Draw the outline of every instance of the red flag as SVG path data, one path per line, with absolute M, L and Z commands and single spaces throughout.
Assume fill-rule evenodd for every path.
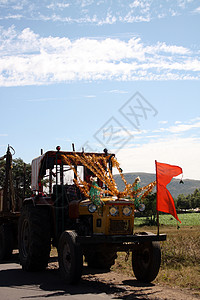
M 169 184 L 173 177 L 176 176 L 180 175 L 182 172 L 182 168 L 180 168 L 180 167 L 162 163 L 158 163 L 156 160 L 156 171 L 157 191 L 157 211 L 161 211 L 172 215 L 181 223 L 177 215 L 176 210 L 174 203 L 174 201 L 169 191 L 166 186 Z

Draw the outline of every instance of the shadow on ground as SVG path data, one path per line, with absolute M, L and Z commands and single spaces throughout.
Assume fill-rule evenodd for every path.
M 87 267 L 83 267 L 83 275 L 81 280 L 78 285 L 67 285 L 60 277 L 58 268 L 48 269 L 42 272 L 27 272 L 23 271 L 18 263 L 18 257 L 16 253 L 11 260 L 13 261 L 5 262 L 1 263 L 0 280 L 0 287 L 19 287 L 29 286 L 29 287 L 33 286 L 39 290 L 46 291 L 45 295 L 41 295 L 40 297 L 49 298 L 57 296 L 57 297 L 67 295 L 94 294 L 94 296 L 101 293 L 105 293 L 109 295 L 114 299 L 122 299 L 126 300 L 139 299 L 149 299 L 148 295 L 154 294 L 151 288 L 154 284 L 142 284 L 135 280 L 126 280 L 121 283 L 116 285 L 112 280 L 108 281 L 100 279 L 93 274 L 105 273 L 105 270 L 90 269 Z M 38 298 L 35 296 L 25 297 L 28 298 Z M 51 260 L 52 261 L 56 260 L 53 257 Z M 136 288 L 134 291 L 134 287 Z

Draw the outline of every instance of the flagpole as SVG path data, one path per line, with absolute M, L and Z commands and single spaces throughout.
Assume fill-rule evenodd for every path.
M 158 184 L 157 175 L 157 161 L 155 160 L 156 174 L 156 203 L 157 217 L 157 235 L 159 235 L 159 211 L 157 209 L 157 201 L 158 187 L 157 182 Z
M 157 209 L 157 235 L 159 235 L 159 211 Z

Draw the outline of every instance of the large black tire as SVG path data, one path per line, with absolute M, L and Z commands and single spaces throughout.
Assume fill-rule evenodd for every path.
M 161 262 L 161 255 L 160 244 L 161 243 L 153 241 L 155 242 L 149 242 L 141 243 L 135 246 L 134 250 L 132 252 L 132 265 L 133 271 L 137 280 L 143 282 L 152 282 L 156 277 L 159 271 Z
M 77 235 L 75 231 L 64 231 L 61 236 L 59 241 L 58 252 L 59 269 L 62 277 L 65 281 L 66 283 L 73 284 L 77 284 L 80 280 L 82 274 L 83 258 L 81 246 L 76 242 L 76 237 Z
M 14 240 L 12 226 L 11 224 L 2 224 L 0 227 L 0 261 L 10 259 L 12 255 L 12 253 L 14 246 Z
M 87 261 L 88 265 L 88 267 L 102 269 L 108 269 L 108 271 L 111 267 L 111 266 L 115 264 L 115 260 L 117 257 L 116 251 L 115 251 L 112 249 L 109 250 L 107 247 L 101 247 L 97 250 L 93 249 L 88 249 L 88 250 L 85 254 L 85 260 Z
M 50 220 L 50 216 L 48 207 L 42 206 L 33 206 L 32 204 L 28 204 L 23 207 L 19 221 L 18 235 L 19 251 L 20 264 L 22 265 L 23 270 L 30 271 L 37 271 L 44 270 L 48 264 L 49 255 L 50 251 L 51 244 L 51 240 L 50 227 L 51 229 Z

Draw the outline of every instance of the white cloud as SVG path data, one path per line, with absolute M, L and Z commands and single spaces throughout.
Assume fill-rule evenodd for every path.
M 130 5 L 129 3 L 130 8 L 140 7 L 141 6 L 141 2 L 138 0 L 134 0 Z
M 194 12 L 192 13 L 198 13 L 199 15 L 200 11 L 200 6 L 198 7 L 192 11 Z
M 96 98 L 96 95 L 87 95 L 85 96 L 83 97 L 85 98 Z
M 191 50 L 184 47 L 163 43 L 159 43 L 150 46 L 143 44 L 140 38 L 134 37 L 126 41 L 111 38 L 99 39 L 82 38 L 73 40 L 63 37 L 41 37 L 33 32 L 29 28 L 25 28 L 22 32 L 17 32 L 13 26 L 6 30 L 0 27 L 0 38 L 2 42 L 0 46 L 0 86 L 10 86 L 40 84 L 78 80 L 157 80 L 178 80 L 199 79 L 200 64 L 199 57 L 192 53 Z
M 35 20 L 59 22 L 79 24 L 82 23 L 91 23 L 95 25 L 112 24 L 118 22 L 128 23 L 141 22 L 149 22 L 153 19 L 175 16 L 183 14 L 190 14 L 190 12 L 199 13 L 199 6 L 194 11 L 194 5 L 193 1 L 187 0 L 151 1 L 153 0 L 129 0 L 125 1 L 121 0 L 115 1 L 103 1 L 85 0 L 63 1 L 55 2 L 57 1 L 50 1 L 10 0 L 1 0 L 0 3 L 2 19 L 8 19 L 16 15 L 15 11 L 20 11 L 22 15 L 19 17 L 28 20 Z M 65 15 L 63 17 L 63 11 L 65 11 Z M 53 10 L 54 14 L 51 14 Z
M 59 9 L 64 9 L 69 7 L 71 5 L 68 3 L 58 2 L 56 3 L 52 3 L 48 5 L 47 6 L 48 9 L 53 9 L 54 10 L 58 8 Z
M 126 148 L 120 150 L 117 154 L 118 159 L 124 172 L 146 172 L 155 173 L 155 160 L 160 162 L 178 165 L 183 168 L 184 174 L 184 178 L 196 179 L 200 180 L 200 175 L 197 166 L 199 160 L 200 146 L 199 130 L 200 126 L 199 117 L 184 123 L 179 121 L 175 122 L 176 125 L 165 128 L 161 128 L 158 130 L 146 131 L 140 132 L 138 137 L 133 131 L 134 139 L 135 143 L 127 143 Z M 160 135 L 154 134 L 161 131 Z
M 105 91 L 105 92 L 117 94 L 126 94 L 129 92 L 122 90 L 118 90 L 117 89 L 113 90 Z
M 94 2 L 94 0 L 80 0 L 81 6 L 82 7 L 84 7 L 92 5 Z
M 169 122 L 165 120 L 163 121 L 159 121 L 160 124 L 167 124 Z
M 174 138 L 172 137 L 166 140 L 160 140 L 149 142 L 148 144 L 140 145 L 137 147 L 130 149 L 123 149 L 118 152 L 117 157 L 118 161 L 119 161 L 124 172 L 146 172 L 155 173 L 155 160 L 161 162 L 179 166 L 182 167 L 183 171 L 184 178 L 196 179 L 200 180 L 200 176 L 198 168 L 196 167 L 199 160 L 200 146 L 200 139 L 190 138 Z
M 112 24 L 116 23 L 117 19 L 115 15 L 114 17 L 111 13 L 108 12 L 106 18 L 103 19 L 98 21 L 98 25 L 111 24 Z
M 176 126 L 173 126 L 168 129 L 170 131 L 168 132 L 177 133 L 188 131 L 195 128 L 200 128 L 200 122 L 198 122 L 194 124 L 180 124 Z
M 13 19 L 19 20 L 22 19 L 23 16 L 19 14 L 10 14 L 4 17 L 0 17 L 0 20 L 3 20 L 6 19 L 4 20 Z
M 166 43 L 164 42 L 158 42 L 156 45 L 147 47 L 147 51 L 150 53 L 159 53 L 161 52 L 174 54 L 181 54 L 179 55 L 189 54 L 190 52 L 190 50 L 186 48 L 181 46 L 171 45 L 166 45 Z
M 200 128 L 200 121 L 197 119 L 196 118 L 193 122 L 192 119 L 190 122 L 183 124 L 179 121 L 177 121 L 176 120 L 175 125 L 169 127 L 157 129 L 158 130 L 154 130 L 154 132 L 167 132 L 175 134 L 182 133 L 184 133 L 193 129 L 197 129 Z M 161 123 L 161 122 L 159 123 L 164 124 L 166 123 Z
M 138 15 L 134 15 L 130 12 L 128 12 L 128 14 L 123 17 L 121 16 L 119 17 L 119 21 L 123 22 L 124 23 L 131 23 L 146 22 L 150 22 L 151 18 L 150 15 L 144 15 L 146 16 Z

